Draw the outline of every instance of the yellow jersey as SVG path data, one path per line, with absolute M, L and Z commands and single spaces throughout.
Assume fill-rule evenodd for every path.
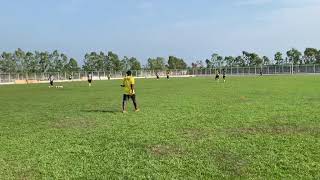
M 135 80 L 132 76 L 128 76 L 123 79 L 124 91 L 125 94 L 130 95 L 135 94 L 134 90 L 131 88 L 132 87 L 130 86 L 135 84 Z

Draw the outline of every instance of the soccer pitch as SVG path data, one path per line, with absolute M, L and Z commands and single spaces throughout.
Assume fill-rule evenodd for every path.
M 91 88 L 84 82 L 62 83 L 63 89 L 48 88 L 48 84 L 0 86 L 0 179 L 34 179 L 43 178 L 64 179 L 73 178 L 96 179 L 124 178 L 179 179 L 192 178 L 196 179 L 229 178 L 273 178 L 277 179 L 308 178 L 320 179 L 320 76 L 270 76 L 268 77 L 229 77 L 226 83 L 218 83 L 211 78 L 162 79 L 158 81 L 154 79 L 136 79 L 137 99 L 142 111 L 134 113 L 131 101 L 128 105 L 128 114 L 121 114 L 122 89 L 120 80 L 110 81 L 94 81 Z

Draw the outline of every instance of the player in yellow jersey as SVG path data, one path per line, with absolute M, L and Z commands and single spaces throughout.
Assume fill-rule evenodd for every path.
M 123 84 L 121 85 L 124 89 L 123 99 L 122 106 L 122 112 L 125 113 L 126 113 L 126 109 L 127 101 L 130 99 L 132 99 L 135 109 L 136 113 L 137 111 L 138 113 L 139 109 L 137 105 L 135 91 L 135 80 L 133 76 L 132 78 L 132 74 L 131 71 L 127 71 L 127 75 L 123 80 Z

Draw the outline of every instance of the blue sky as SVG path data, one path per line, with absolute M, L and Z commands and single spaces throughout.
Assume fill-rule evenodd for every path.
M 0 51 L 12 51 L 17 48 L 21 48 L 26 51 L 43 50 L 52 51 L 56 49 L 82 61 L 84 54 L 91 51 L 113 51 L 122 56 L 136 56 L 144 63 L 148 57 L 152 57 L 173 55 L 184 58 L 189 62 L 209 58 L 212 53 L 218 53 L 222 55 L 239 55 L 242 50 L 255 51 L 262 55 L 272 56 L 278 50 L 284 52 L 290 48 L 297 48 L 301 50 L 306 47 L 313 47 L 320 48 L 320 0 L 314 0 L 25 0 L 0 0 Z

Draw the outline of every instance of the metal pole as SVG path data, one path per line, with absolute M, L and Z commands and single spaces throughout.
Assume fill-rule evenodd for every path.
M 11 82 L 10 72 L 9 75 L 9 82 Z
M 307 65 L 305 65 L 305 72 L 306 74 L 308 70 L 307 69 Z

